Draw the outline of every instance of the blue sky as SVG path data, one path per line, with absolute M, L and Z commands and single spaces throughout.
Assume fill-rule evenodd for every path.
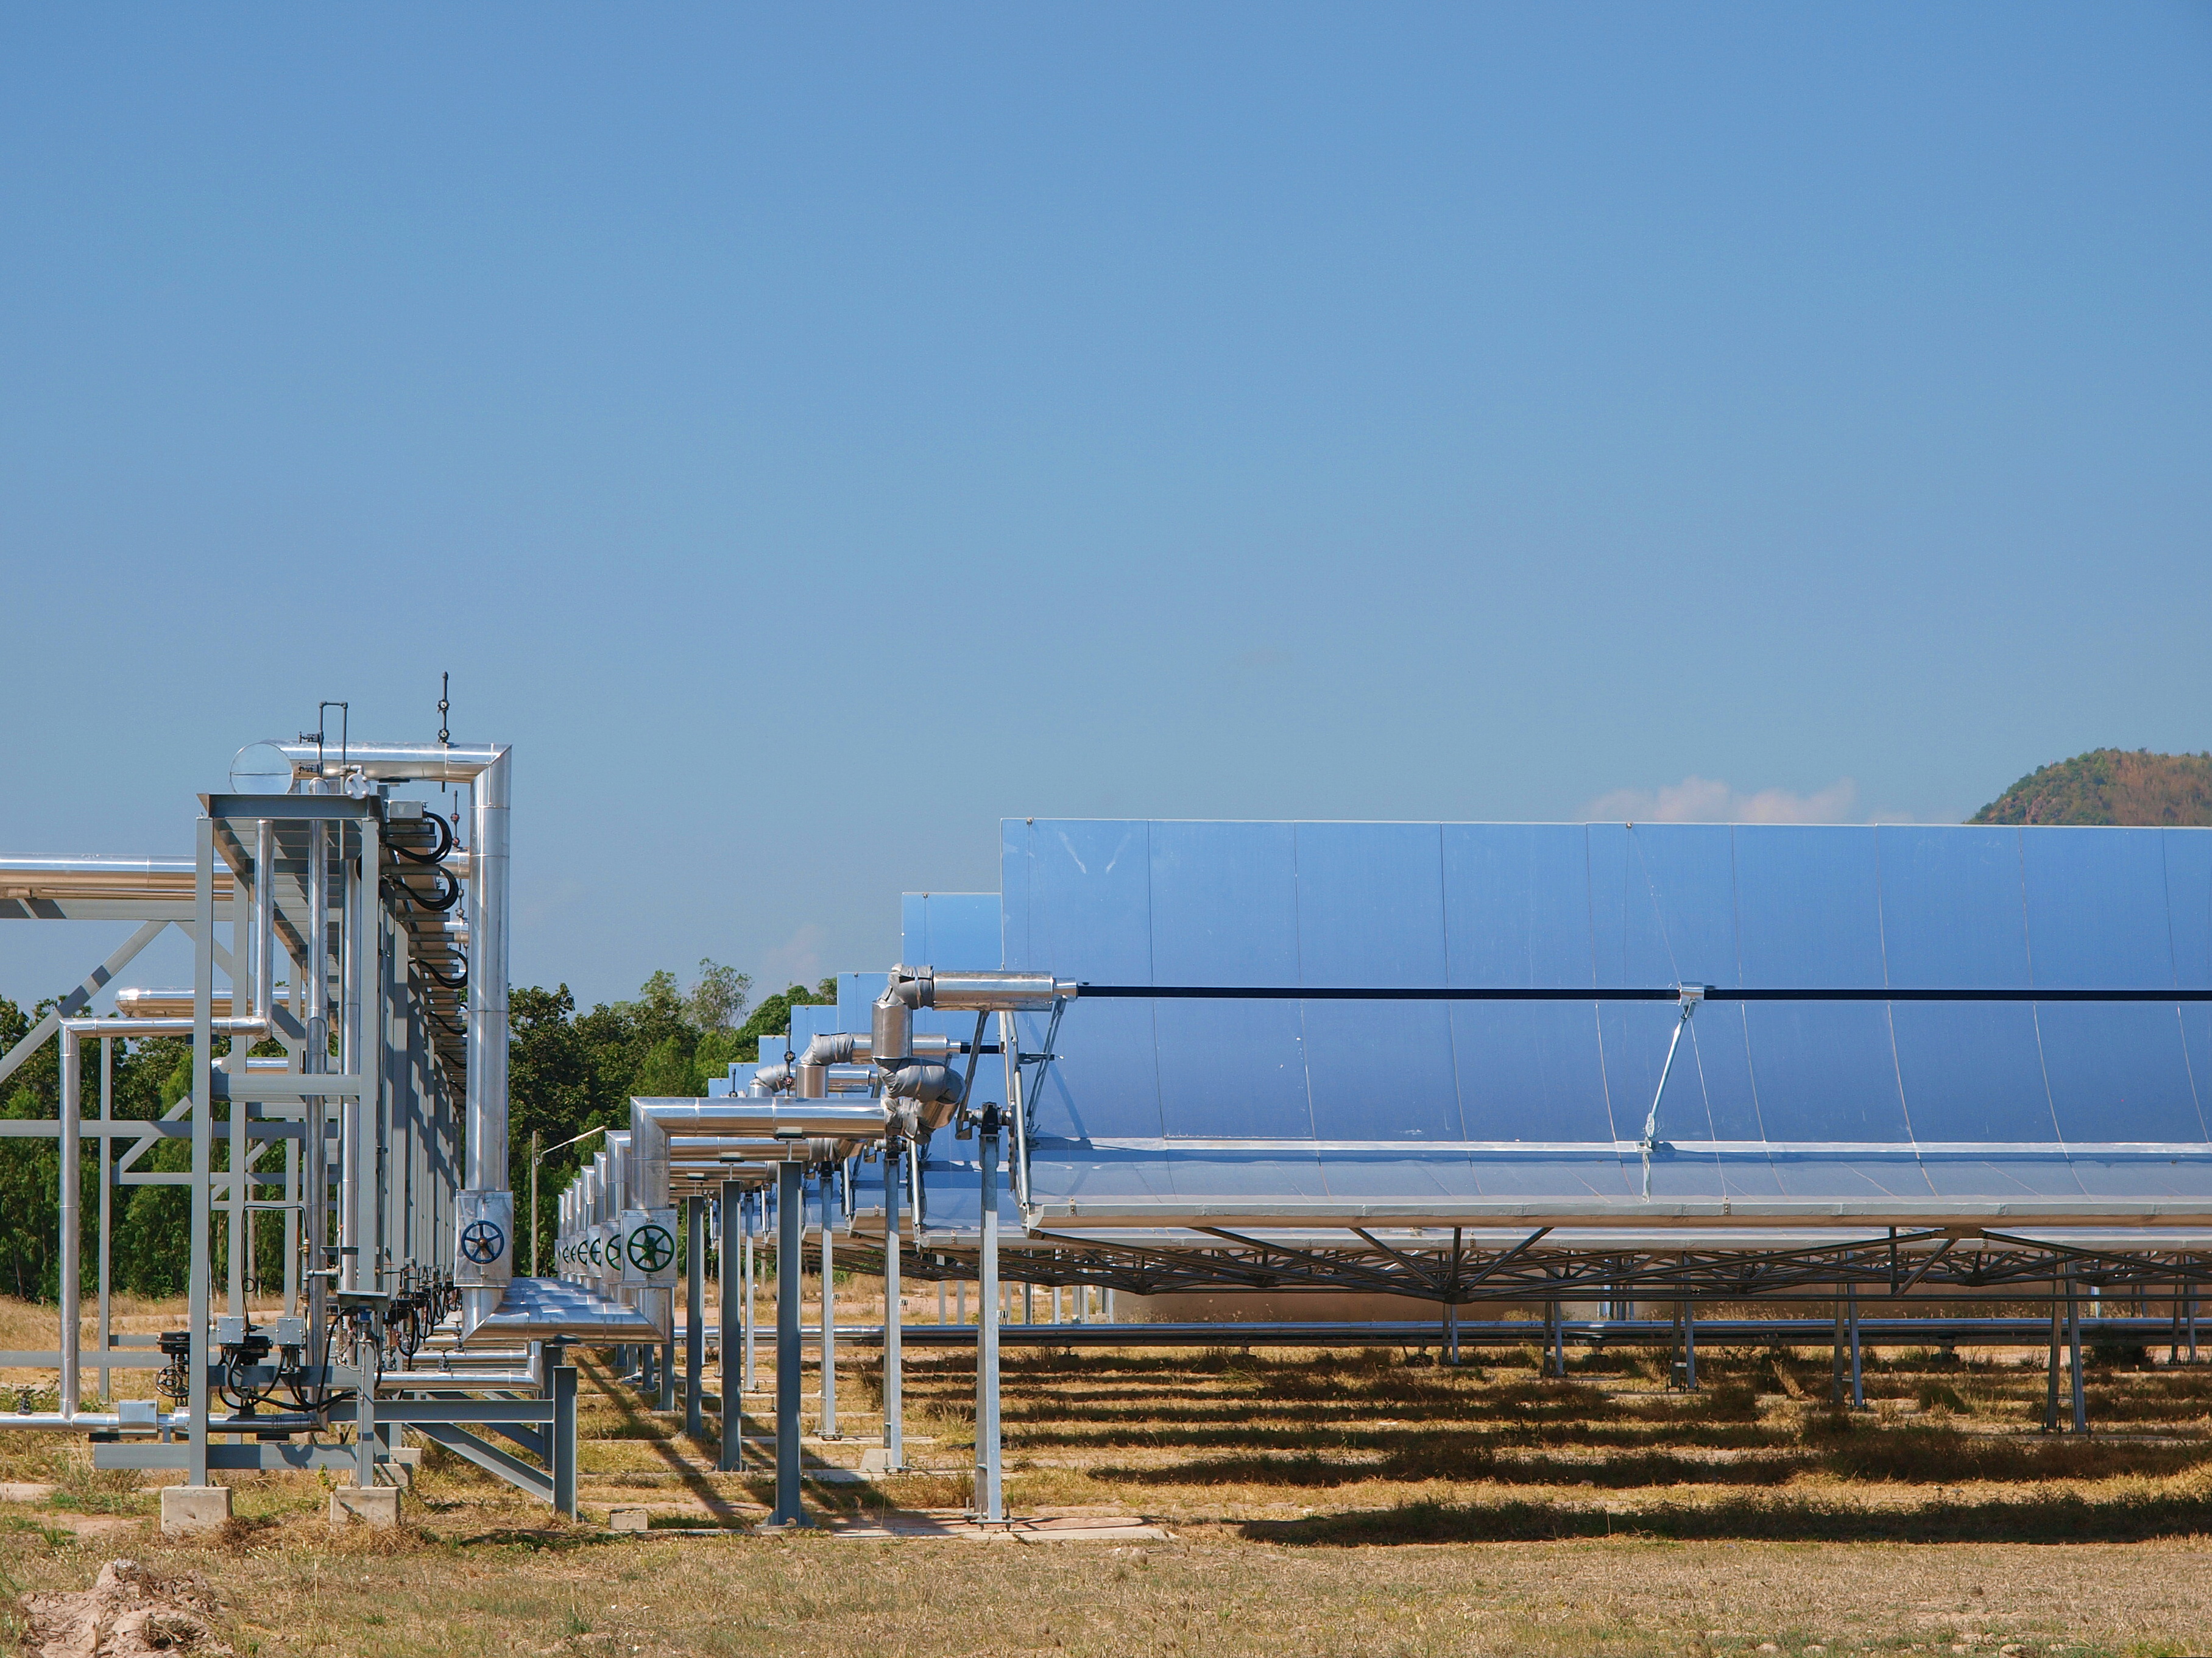
M 888 961 L 902 888 L 993 887 L 1001 814 L 1567 819 L 1587 814 L 1960 818 L 2036 765 L 2095 746 L 2211 746 L 2212 9 L 1830 7 L 32 9 L 0 10 L 0 559 L 7 604 L 0 850 L 184 852 L 193 803 L 245 741 L 309 727 L 319 698 L 349 698 L 357 735 L 428 738 L 440 671 L 453 672 L 456 737 L 516 744 L 516 973 L 604 998 L 708 954 L 771 978 Z M 16 924 L 0 933 L 0 990 L 27 1002 L 105 951 L 102 929 Z

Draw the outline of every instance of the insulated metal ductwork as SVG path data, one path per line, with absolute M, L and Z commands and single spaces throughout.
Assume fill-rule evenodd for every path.
M 850 1103 L 722 1095 L 710 1099 L 635 1097 L 631 1101 L 631 1128 L 626 1135 L 606 1137 L 611 1143 L 620 1138 L 627 1149 L 630 1179 L 625 1189 L 626 1206 L 652 1208 L 668 1202 L 669 1146 L 672 1137 L 688 1140 L 727 1137 L 759 1144 L 763 1156 L 787 1160 L 827 1161 L 812 1150 L 817 1142 L 834 1157 L 836 1144 L 883 1139 L 894 1119 L 882 1102 Z
M 837 1033 L 816 1034 L 794 1062 L 777 1061 L 760 1064 L 753 1074 L 756 1085 L 771 1093 L 793 1088 L 801 1098 L 823 1098 L 843 1083 L 849 1091 L 865 1091 L 875 1080 L 865 1065 L 873 1060 L 877 1051 L 873 1033 Z M 965 1054 L 969 1045 L 959 1039 L 941 1034 L 911 1035 L 902 1039 L 907 1057 L 939 1058 Z M 839 1067 L 853 1068 L 841 1073 Z
M 508 1192 L 509 832 L 511 750 L 507 745 L 347 744 L 335 753 L 323 743 L 295 742 L 274 744 L 291 766 L 294 780 L 335 781 L 342 789 L 388 781 L 429 781 L 470 784 L 473 799 L 467 967 L 465 1187 L 476 1193 Z M 492 1282 L 464 1290 L 463 1338 L 498 1306 L 513 1265 L 511 1239 L 508 1252 L 485 1269 Z
M 908 1099 L 927 1104 L 958 1102 L 965 1078 L 961 1071 L 943 1064 L 915 1062 L 901 1067 L 889 1074 L 884 1083 L 885 1093 L 893 1098 Z
M 1079 984 L 1045 973 L 988 972 L 940 973 L 927 966 L 912 969 L 894 966 L 888 984 L 872 1009 L 872 1058 L 886 1074 L 885 1092 L 892 1097 L 912 1100 L 927 1108 L 920 1115 L 921 1126 L 932 1130 L 941 1125 L 962 1097 L 965 1077 L 943 1064 L 924 1063 L 920 1051 L 928 1041 L 948 1042 L 950 1038 L 915 1038 L 912 1029 L 913 1013 L 921 1009 L 979 1013 L 1046 1010 L 1079 993 Z M 965 1051 L 968 1045 L 952 1041 L 946 1052 Z

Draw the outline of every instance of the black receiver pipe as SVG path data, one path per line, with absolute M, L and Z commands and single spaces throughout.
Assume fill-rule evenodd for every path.
M 1707 1002 L 1833 1002 L 2146 1003 L 2212 1002 L 2212 988 L 2119 989 L 2079 988 L 1969 989 L 1881 987 L 1725 988 L 1705 986 L 1626 987 L 1331 987 L 1093 984 L 1080 984 L 1081 998 L 1254 1000 L 1678 1002 L 1685 989 L 1698 989 Z

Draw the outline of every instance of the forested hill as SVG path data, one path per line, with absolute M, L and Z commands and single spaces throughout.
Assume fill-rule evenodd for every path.
M 2166 754 L 2100 748 L 2039 769 L 2021 779 L 1968 820 L 1976 824 L 2124 826 L 2212 826 L 2212 754 Z

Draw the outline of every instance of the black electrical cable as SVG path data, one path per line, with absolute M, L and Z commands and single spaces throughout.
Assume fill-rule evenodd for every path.
M 462 889 L 459 879 L 451 872 L 441 868 L 435 868 L 428 871 L 434 880 L 443 884 L 436 892 L 427 893 L 395 876 L 387 876 L 387 885 L 402 893 L 419 907 L 439 913 L 451 911 L 459 901 Z
M 1678 1002 L 1685 988 L 1697 990 L 1708 1002 L 1987 1003 L 2163 1003 L 2212 1002 L 2212 988 L 2194 989 L 1830 987 L 1786 988 L 1654 987 L 1354 987 L 1118 985 L 1081 984 L 1078 999 L 1169 999 L 1442 1002 Z
M 389 843 L 396 854 L 418 864 L 440 864 L 453 846 L 453 831 L 443 817 L 427 812 L 419 821 L 434 826 L 438 832 L 438 844 L 429 851 L 418 851 L 395 839 Z
M 418 958 L 415 964 L 428 977 L 438 984 L 453 991 L 459 991 L 465 989 L 467 982 L 465 966 L 459 978 L 448 978 L 429 965 L 427 958 Z

